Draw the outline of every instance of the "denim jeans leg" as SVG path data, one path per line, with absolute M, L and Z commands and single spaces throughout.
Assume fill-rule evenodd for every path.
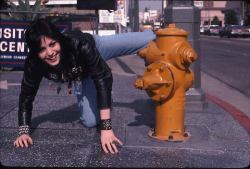
M 151 30 L 147 30 L 143 32 L 137 32 L 123 33 L 115 35 L 101 36 L 96 35 L 94 36 L 96 43 L 97 48 L 102 58 L 106 61 L 113 58 L 125 55 L 134 54 L 139 50 L 147 45 L 151 40 L 155 39 L 155 35 Z M 81 123 L 87 127 L 93 127 L 99 123 L 100 119 L 100 114 L 96 102 L 96 89 L 93 80 L 89 77 L 82 79 L 82 90 L 81 94 L 77 94 L 78 106 L 80 110 L 80 119 Z
M 96 91 L 95 86 L 93 80 L 89 77 L 82 79 L 82 92 L 77 94 L 76 93 L 78 103 L 78 107 L 80 112 L 80 121 L 84 126 L 89 127 L 93 127 L 97 125 L 99 123 L 100 117 L 99 111 L 97 107 L 96 98 Z
M 156 35 L 150 30 L 146 30 L 142 32 L 137 32 L 121 33 L 119 34 L 102 36 L 94 35 L 94 38 L 96 42 L 96 46 L 101 55 L 102 58 L 106 61 L 113 58 L 125 55 L 129 55 L 134 54 L 147 45 L 148 43 L 156 38 Z

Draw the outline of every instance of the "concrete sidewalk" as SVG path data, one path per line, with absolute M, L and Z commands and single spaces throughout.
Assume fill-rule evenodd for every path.
M 46 79 L 43 80 L 34 103 L 32 123 L 32 134 L 34 145 L 27 149 L 18 149 L 14 148 L 13 143 L 18 129 L 17 122 L 17 113 L 18 97 L 20 90 L 20 86 L 10 86 L 8 90 L 0 90 L 0 101 L 1 105 L 0 116 L 0 162 L 5 166 L 28 166 L 57 167 L 132 167 L 141 168 L 145 167 L 154 168 L 209 168 L 239 168 L 249 166 L 250 152 L 250 141 L 249 132 L 236 120 L 226 111 L 221 107 L 207 99 L 208 107 L 202 111 L 192 110 L 185 111 L 185 121 L 186 131 L 191 132 L 191 139 L 185 142 L 171 142 L 161 141 L 150 138 L 147 134 L 150 128 L 154 126 L 154 105 L 144 91 L 137 90 L 132 86 L 138 74 L 142 74 L 144 67 L 140 59 L 130 56 L 121 58 L 110 60 L 108 63 L 112 68 L 114 80 L 113 87 L 113 101 L 112 120 L 114 132 L 122 141 L 125 144 L 119 148 L 120 152 L 114 155 L 107 155 L 102 152 L 99 142 L 99 135 L 95 128 L 89 129 L 83 127 L 78 121 L 79 117 L 75 97 L 68 95 L 63 88 L 59 96 Z M 22 72 L 1 72 L 0 79 L 15 83 L 20 83 Z M 206 80 L 205 84 L 213 86 L 214 80 Z M 207 79 L 202 73 L 202 80 Z

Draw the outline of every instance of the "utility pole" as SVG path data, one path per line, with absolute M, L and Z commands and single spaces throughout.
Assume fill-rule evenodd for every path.
M 199 43 L 200 34 L 199 29 L 200 31 L 200 9 L 194 6 L 194 1 L 192 0 L 169 0 L 168 5 L 165 11 L 165 22 L 168 26 L 169 23 L 175 23 L 177 27 L 181 28 L 185 30 L 189 33 L 188 38 L 188 40 L 193 47 L 197 53 L 199 58 L 192 64 L 191 69 L 194 71 L 195 79 L 193 86 L 186 92 L 187 102 L 187 109 L 196 110 L 200 110 L 204 109 L 207 105 L 205 101 L 205 96 L 204 92 L 201 88 L 201 79 L 200 58 L 200 41 Z
M 95 31 L 97 32 L 95 32 L 98 36 L 99 32 L 99 13 L 97 8 L 95 11 L 96 22 L 95 25 Z
M 241 7 L 242 11 L 241 9 L 242 13 L 241 16 L 242 14 L 241 25 L 243 25 L 245 24 L 245 1 L 243 0 L 241 3 Z
M 131 30 L 133 32 L 135 32 L 139 31 L 139 1 L 137 0 L 129 0 L 129 18 Z
M 164 0 L 162 0 L 162 11 L 161 14 L 163 18 L 164 12 Z

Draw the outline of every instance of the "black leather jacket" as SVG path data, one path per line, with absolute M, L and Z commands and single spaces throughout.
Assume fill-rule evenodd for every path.
M 92 35 L 78 31 L 71 31 L 65 33 L 65 45 L 61 47 L 62 51 L 61 57 L 59 65 L 55 67 L 51 67 L 41 61 L 38 57 L 31 54 L 26 58 L 24 66 L 24 72 L 21 87 L 21 92 L 19 97 L 19 101 L 18 120 L 19 126 L 24 125 L 31 125 L 31 120 L 32 108 L 33 102 L 38 90 L 42 77 L 55 81 L 60 82 L 67 82 L 71 83 L 71 81 L 76 80 L 80 80 L 84 77 L 91 76 L 95 84 L 97 92 L 97 104 L 99 109 L 111 108 L 111 98 L 112 82 L 113 82 L 111 70 L 105 62 L 101 57 L 96 47 L 94 39 Z

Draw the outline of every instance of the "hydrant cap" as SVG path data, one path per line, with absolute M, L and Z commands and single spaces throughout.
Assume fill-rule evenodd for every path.
M 163 29 L 159 29 L 156 33 L 158 35 L 163 35 L 178 36 L 186 36 L 188 35 L 188 31 L 187 33 L 184 29 L 179 28 L 178 29 L 174 23 L 170 24 L 165 28 Z

